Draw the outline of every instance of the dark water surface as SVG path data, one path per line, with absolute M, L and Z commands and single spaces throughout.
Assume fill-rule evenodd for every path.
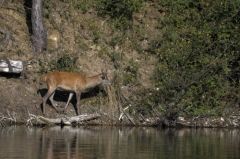
M 3 159 L 240 159 L 240 130 L 234 129 L 168 129 L 146 128 L 132 128 L 126 127 L 122 128 L 114 127 L 101 127 L 61 128 L 57 127 L 45 128 L 31 128 L 16 126 L 18 127 L 10 127 L 0 128 L 0 158 Z

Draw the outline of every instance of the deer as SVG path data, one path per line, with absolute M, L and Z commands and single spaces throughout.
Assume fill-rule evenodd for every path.
M 56 111 L 59 112 L 53 99 L 55 94 L 56 89 L 57 90 L 62 90 L 70 92 L 69 95 L 67 102 L 63 110 L 63 112 L 65 112 L 74 94 L 75 93 L 77 101 L 76 105 L 74 106 L 76 114 L 77 115 L 79 115 L 79 111 L 81 94 L 82 93 L 88 92 L 90 89 L 95 87 L 99 85 L 108 85 L 112 83 L 108 80 L 107 71 L 108 70 L 104 71 L 102 69 L 101 73 L 91 76 L 86 76 L 85 74 L 77 72 L 72 72 L 56 71 L 50 72 L 41 77 L 41 81 L 46 82 L 48 91 L 47 92 L 44 96 L 42 100 L 42 112 L 44 116 L 45 114 L 45 109 L 46 103 L 48 99 L 50 100 L 51 104 Z

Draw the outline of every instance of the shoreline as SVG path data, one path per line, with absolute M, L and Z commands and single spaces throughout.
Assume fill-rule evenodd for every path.
M 95 119 L 88 121 L 78 121 L 80 122 L 73 121 L 67 124 L 62 123 L 62 121 L 59 123 L 44 123 L 41 121 L 32 121 L 30 124 L 29 121 L 30 119 L 23 120 L 1 119 L 0 123 L 0 127 L 6 127 L 15 125 L 16 126 L 22 126 L 24 125 L 30 127 L 35 127 L 62 126 L 60 127 L 68 126 L 72 127 L 87 126 L 107 126 L 112 127 L 110 126 L 123 127 L 151 127 L 172 128 L 220 128 L 235 129 L 239 129 L 240 127 L 240 115 L 232 115 L 234 116 L 224 117 L 190 117 L 192 118 L 179 117 L 175 120 L 169 120 L 165 118 L 152 118 L 147 119 L 144 122 L 135 124 L 135 125 L 131 123 L 127 123 L 126 121 L 121 122 L 117 121 L 110 123 L 108 123 L 101 121 L 101 116 L 100 119 Z M 51 118 L 53 120 L 62 119 L 58 118 L 55 119 Z M 38 116 L 41 117 L 43 116 Z

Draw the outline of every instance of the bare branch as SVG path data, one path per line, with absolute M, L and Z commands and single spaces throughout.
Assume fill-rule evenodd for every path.
M 17 122 L 16 117 L 16 113 L 14 112 L 10 113 L 12 112 L 7 111 L 7 115 L 9 116 L 7 116 L 1 113 L 0 116 L 0 126 L 4 126 L 8 123 L 12 124 L 16 124 Z

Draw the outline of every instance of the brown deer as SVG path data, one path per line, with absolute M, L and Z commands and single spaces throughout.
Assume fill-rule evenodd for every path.
M 63 72 L 56 71 L 48 73 L 42 77 L 42 81 L 44 81 L 47 85 L 48 90 L 46 94 L 43 98 L 42 109 L 43 114 L 45 114 L 45 109 L 46 101 L 49 99 L 54 109 L 58 112 L 58 110 L 54 102 L 53 98 L 56 90 L 63 90 L 68 91 L 70 92 L 67 103 L 66 104 L 63 110 L 64 113 L 66 110 L 75 92 L 76 96 L 77 102 L 75 106 L 74 107 L 77 115 L 79 115 L 78 107 L 80 106 L 80 101 L 81 93 L 89 91 L 90 88 L 93 88 L 97 86 L 103 84 L 103 85 L 107 85 L 111 84 L 107 76 L 107 72 L 102 71 L 102 72 L 96 75 L 92 76 L 89 77 L 84 74 L 75 72 Z

